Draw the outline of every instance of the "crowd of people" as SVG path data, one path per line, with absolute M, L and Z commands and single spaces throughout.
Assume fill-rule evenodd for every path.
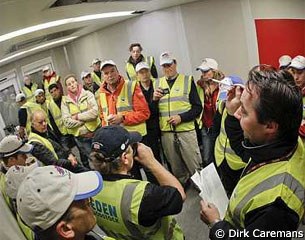
M 195 171 L 211 163 L 215 165 L 227 195 L 230 199 L 224 219 L 220 218 L 217 207 L 205 200 L 201 201 L 200 217 L 210 228 L 210 239 L 219 239 L 219 230 L 223 231 L 222 239 L 235 239 L 230 234 L 232 230 L 246 230 L 254 237 L 256 228 L 262 231 L 296 231 L 304 216 L 305 200 L 305 153 L 304 149 L 305 129 L 305 57 L 299 56 L 292 58 L 286 55 L 279 59 L 279 70 L 269 65 L 259 65 L 252 68 L 246 81 L 235 75 L 225 75 L 219 68 L 217 61 L 206 57 L 196 69 L 201 72 L 201 78 L 195 81 L 192 76 L 179 73 L 177 69 L 178 61 L 170 52 L 163 52 L 158 60 L 163 73 L 158 75 L 154 57 L 142 55 L 142 47 L 138 42 L 129 46 L 130 56 L 126 63 L 127 80 L 120 73 L 114 60 L 101 60 L 97 58 L 92 61 L 92 72 L 82 71 L 80 78 L 71 73 L 63 79 L 47 66 L 42 69 L 43 80 L 40 88 L 28 75 L 24 79 L 24 86 L 21 93 L 17 95 L 19 130 L 18 136 L 14 135 L 6 136 L 0 143 L 1 164 L 0 184 L 2 196 L 27 240 L 74 239 L 184 239 L 183 231 L 173 216 L 181 212 L 188 188 L 197 188 L 190 180 Z

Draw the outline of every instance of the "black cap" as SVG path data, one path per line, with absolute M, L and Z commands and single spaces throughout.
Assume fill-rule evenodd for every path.
M 102 127 L 96 131 L 93 140 L 91 147 L 93 151 L 102 153 L 105 158 L 116 158 L 120 156 L 127 149 L 130 144 L 135 143 L 141 141 L 142 137 L 138 132 L 129 132 L 121 126 L 112 125 L 110 126 Z

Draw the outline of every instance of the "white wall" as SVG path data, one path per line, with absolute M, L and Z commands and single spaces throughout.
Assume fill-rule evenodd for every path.
M 0 72 L 1 74 L 9 71 L 14 70 L 17 72 L 17 77 L 21 86 L 23 81 L 22 70 L 21 71 L 22 66 L 24 66 L 31 63 L 48 57 L 51 57 L 53 61 L 56 72 L 62 76 L 66 75 L 70 72 L 67 64 L 63 49 L 63 47 L 60 47 L 56 48 L 41 52 L 19 60 L 11 63 L 4 66 L 0 67 Z

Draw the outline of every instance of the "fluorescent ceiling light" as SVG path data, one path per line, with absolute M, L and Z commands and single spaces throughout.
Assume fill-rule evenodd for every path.
M 74 37 L 70 37 L 54 41 L 41 45 L 35 47 L 27 50 L 22 51 L 7 57 L 2 59 L 0 59 L 0 63 L 2 63 L 9 60 L 26 54 L 31 52 L 45 48 L 56 44 L 66 42 L 74 39 L 78 37 L 76 36 L 72 36 Z
M 72 23 L 86 21 L 100 19 L 114 17 L 126 16 L 130 15 L 135 11 L 122 11 L 120 12 L 113 12 L 97 14 L 88 15 L 77 17 L 58 20 L 45 23 L 25 28 L 8 33 L 0 36 L 0 42 L 1 42 L 23 35 L 33 32 L 49 28 L 67 24 Z

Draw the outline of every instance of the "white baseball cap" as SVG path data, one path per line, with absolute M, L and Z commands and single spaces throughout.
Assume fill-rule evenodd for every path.
M 0 143 L 0 153 L 2 156 L 3 157 L 8 157 L 17 153 L 29 153 L 32 151 L 33 147 L 34 146 L 30 144 L 25 142 L 17 137 L 16 135 L 10 135 L 3 138 Z
M 34 95 L 35 97 L 39 95 L 40 93 L 44 93 L 44 90 L 42 89 L 37 89 L 36 91 L 35 89 Z
M 149 65 L 145 62 L 139 62 L 136 66 L 135 70 L 137 71 L 135 72 L 138 72 L 142 69 L 150 69 Z
M 279 59 L 279 67 L 287 67 L 291 62 L 292 58 L 288 55 L 282 55 Z
M 164 65 L 165 64 L 171 64 L 173 63 L 175 59 L 172 55 L 171 53 L 167 52 L 163 52 L 160 56 L 160 66 Z
M 99 172 L 95 171 L 91 171 L 75 174 L 65 169 L 58 166 L 47 166 L 43 167 L 39 167 L 30 172 L 20 186 L 17 195 L 17 210 L 22 220 L 33 230 L 46 230 L 52 226 L 61 218 L 71 205 L 73 201 L 82 200 L 92 197 L 98 194 L 103 187 L 103 179 Z
M 50 67 L 49 66 L 45 66 L 42 68 L 42 72 L 44 72 L 50 70 Z
M 98 58 L 96 58 L 92 60 L 92 62 L 91 66 L 97 63 L 98 63 L 102 61 Z
M 206 58 L 202 61 L 201 65 L 196 68 L 196 70 L 200 70 L 205 72 L 206 71 L 213 69 L 214 70 L 218 70 L 218 64 L 216 60 L 211 58 Z
M 27 175 L 36 168 L 38 167 L 38 163 L 36 160 L 34 163 L 28 166 L 21 166 L 17 165 L 10 167 L 6 174 L 5 175 L 5 180 L 6 192 L 9 197 L 13 199 L 16 199 L 17 194 L 19 187 Z
M 305 57 L 300 55 L 296 56 L 295 58 L 293 58 L 289 67 L 294 68 L 300 70 L 301 70 L 305 69 Z
M 112 60 L 104 60 L 106 61 L 102 61 L 100 66 L 100 70 L 101 70 L 107 65 L 117 66 L 116 65 L 116 63 Z
M 17 94 L 15 99 L 17 103 L 21 101 L 26 99 L 26 97 L 24 93 L 21 93 Z
M 82 71 L 81 74 L 81 79 L 85 78 L 86 77 L 91 74 L 90 72 L 85 70 L 86 71 Z

